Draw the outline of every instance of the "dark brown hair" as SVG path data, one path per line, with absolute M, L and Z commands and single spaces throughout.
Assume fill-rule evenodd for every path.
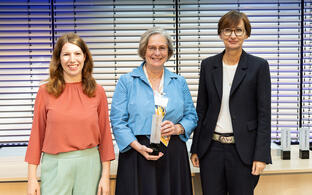
M 96 88 L 96 82 L 92 75 L 93 67 L 93 60 L 90 52 L 86 44 L 81 37 L 74 33 L 67 33 L 58 38 L 57 42 L 55 46 L 50 64 L 49 71 L 49 77 L 47 80 L 47 84 L 46 86 L 48 93 L 54 95 L 55 97 L 59 97 L 65 88 L 65 82 L 63 74 L 63 70 L 60 59 L 60 54 L 64 45 L 68 43 L 74 44 L 80 47 L 85 57 L 84 65 L 82 71 L 82 84 L 83 92 L 89 97 L 94 97 Z
M 243 20 L 246 33 L 247 36 L 249 37 L 251 34 L 251 27 L 250 22 L 246 14 L 243 13 L 236 10 L 231 10 L 233 11 L 230 11 L 221 17 L 218 23 L 218 35 L 220 35 L 223 29 L 227 28 L 231 28 L 235 27 L 239 24 L 241 20 Z

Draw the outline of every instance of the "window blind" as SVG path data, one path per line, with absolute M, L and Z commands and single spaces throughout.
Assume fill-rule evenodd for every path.
M 20 144 L 24 144 L 28 142 L 32 122 L 33 108 L 36 93 L 40 82 L 45 78 L 52 50 L 51 37 L 51 5 L 49 0 L 32 0 L 30 1 L 22 0 L 16 1 L 1 1 L 0 4 L 0 142 L 3 145 Z
M 48 78 L 48 68 L 51 57 L 53 46 L 59 36 L 67 32 L 76 32 L 86 41 L 91 51 L 95 63 L 94 76 L 99 84 L 105 88 L 108 97 L 109 107 L 116 83 L 121 75 L 129 72 L 134 68 L 140 65 L 142 61 L 137 54 L 140 36 L 149 28 L 155 26 L 164 27 L 172 36 L 176 54 L 165 64 L 171 71 L 177 72 L 186 78 L 194 101 L 196 102 L 200 64 L 202 59 L 217 54 L 223 50 L 223 44 L 217 34 L 217 23 L 220 17 L 231 9 L 241 10 L 248 15 L 252 26 L 251 37 L 245 41 L 244 48 L 247 52 L 267 59 L 270 65 L 272 88 L 272 139 L 279 139 L 280 131 L 284 128 L 290 128 L 292 132 L 292 138 L 296 139 L 301 116 L 303 126 L 310 126 L 311 122 L 311 22 L 311 0 L 304 0 L 302 5 L 300 0 L 264 0 L 260 1 L 244 0 L 138 0 L 131 1 L 124 0 L 2 0 L 0 4 L 0 144 L 5 145 L 13 143 L 26 144 L 29 136 L 31 127 L 34 101 L 38 87 L 44 79 Z M 300 90 L 302 85 L 302 97 Z
M 303 81 L 302 86 L 303 84 L 302 105 L 303 103 L 302 110 L 302 126 L 311 128 L 312 124 L 312 1 L 310 0 L 304 2 L 304 6 L 303 29 L 303 69 Z M 310 139 L 312 139 L 312 132 L 310 132 Z

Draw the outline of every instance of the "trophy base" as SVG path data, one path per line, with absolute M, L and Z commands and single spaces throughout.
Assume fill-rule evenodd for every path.
M 152 152 L 148 154 L 153 155 L 158 156 L 160 151 L 160 148 L 161 144 L 152 143 L 148 146 L 152 149 L 153 149 L 153 152 Z
M 282 149 L 281 154 L 281 159 L 284 160 L 290 160 L 290 151 L 283 151 Z
M 299 150 L 299 158 L 302 159 L 309 159 L 309 150 Z

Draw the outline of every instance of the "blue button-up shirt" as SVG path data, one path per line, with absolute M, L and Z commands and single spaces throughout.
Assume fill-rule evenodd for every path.
M 150 135 L 151 130 L 152 116 L 155 112 L 154 96 L 153 91 L 148 81 L 143 69 L 144 61 L 142 65 L 127 74 L 121 76 L 116 86 L 112 101 L 110 117 L 114 135 L 120 151 L 123 152 L 128 151 L 130 143 L 136 140 L 136 135 Z M 197 123 L 197 116 L 189 89 L 185 80 L 182 76 L 175 74 L 164 68 L 164 85 L 163 91 L 168 99 L 168 103 L 166 109 L 166 113 L 163 120 L 167 120 L 171 121 L 175 124 L 179 123 L 185 128 L 185 134 L 179 136 L 183 141 L 187 141 L 191 134 Z

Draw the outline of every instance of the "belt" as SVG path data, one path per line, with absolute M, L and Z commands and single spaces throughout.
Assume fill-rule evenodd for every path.
M 233 144 L 235 143 L 234 136 L 225 136 L 218 134 L 214 133 L 212 137 L 213 140 L 216 141 L 217 141 L 224 144 Z

